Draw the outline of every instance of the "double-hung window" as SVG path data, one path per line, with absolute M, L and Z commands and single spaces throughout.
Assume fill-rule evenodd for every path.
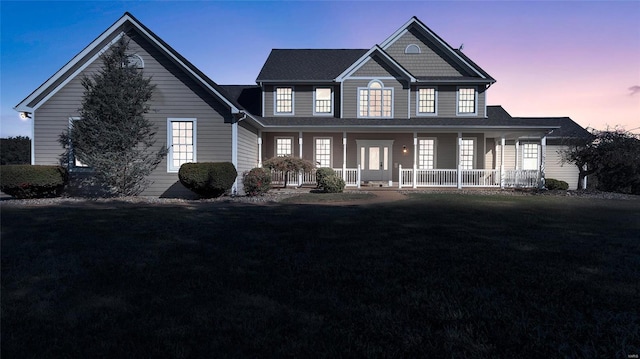
M 475 143 L 474 139 L 462 139 L 461 141 L 459 157 L 460 157 L 460 166 L 462 170 L 469 170 L 474 168 L 474 163 Z
M 457 95 L 457 115 L 475 115 L 477 112 L 476 89 L 472 87 L 467 88 L 459 88 Z
M 178 172 L 181 165 L 185 163 L 196 162 L 196 118 L 168 118 L 168 143 L 169 147 L 168 160 L 168 172 Z
M 292 156 L 293 154 L 293 138 L 289 137 L 277 137 L 279 138 L 275 138 L 275 156 L 277 157 L 288 156 Z
M 418 115 L 436 115 L 436 88 L 420 88 L 417 93 L 418 101 L 417 111 Z
M 275 89 L 275 114 L 293 114 L 293 88 L 289 87 L 279 87 Z
M 319 115 L 328 115 L 332 114 L 333 110 L 332 101 L 332 92 L 331 88 L 319 87 L 315 89 L 314 96 L 314 114 Z
M 315 147 L 314 151 L 315 155 L 315 163 L 317 168 L 324 167 L 331 167 L 331 138 L 315 138 Z
M 378 118 L 382 117 L 391 118 L 393 115 L 392 103 L 393 103 L 393 88 L 385 88 L 382 82 L 375 80 L 370 82 L 367 88 L 359 88 L 359 94 L 358 107 L 359 105 L 358 117 L 374 117 Z
M 424 139 L 418 139 L 418 169 L 435 169 L 435 138 L 428 138 Z

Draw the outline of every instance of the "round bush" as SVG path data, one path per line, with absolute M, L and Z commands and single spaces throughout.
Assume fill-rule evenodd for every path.
M 345 181 L 339 177 L 334 174 L 330 176 L 324 177 L 320 185 L 324 192 L 329 193 L 342 193 L 345 187 Z
M 546 180 L 545 178 L 545 187 L 549 190 L 568 190 L 569 186 L 567 182 L 564 181 L 551 178 L 547 178 Z
M 7 194 L 17 198 L 32 198 L 55 197 L 61 194 L 68 179 L 68 175 L 65 168 L 58 166 L 8 165 L 0 166 L 0 190 Z
M 200 163 L 185 163 L 180 167 L 178 175 L 180 182 L 186 187 L 203 198 L 211 198 L 218 197 L 230 191 L 237 177 L 237 172 L 233 164 L 229 162 L 204 162 Z
M 318 168 L 316 171 L 316 179 L 317 187 L 320 188 L 322 187 L 321 184 L 325 178 L 333 175 L 334 176 L 336 175 L 335 171 L 331 168 L 323 167 L 322 168 Z
M 254 168 L 249 171 L 243 173 L 243 187 L 244 191 L 247 196 L 256 196 L 261 195 L 267 192 L 271 189 L 271 175 L 270 171 L 264 168 Z

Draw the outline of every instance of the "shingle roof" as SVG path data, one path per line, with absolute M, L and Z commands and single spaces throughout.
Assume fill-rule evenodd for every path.
M 271 81 L 330 81 L 334 79 L 369 50 L 367 49 L 273 49 L 266 61 L 257 78 L 256 82 Z
M 548 137 L 553 138 L 588 138 L 592 136 L 589 132 L 570 118 L 568 117 L 518 117 L 513 119 L 515 119 L 538 125 L 547 125 L 560 127 L 552 132 Z
M 378 119 L 356 118 L 296 117 L 258 117 L 259 121 L 265 126 L 282 127 L 395 127 L 399 128 L 424 127 L 442 128 L 447 127 L 464 127 L 504 129 L 505 128 L 545 128 L 550 130 L 558 127 L 550 122 L 541 121 L 539 123 L 528 120 L 512 117 L 500 106 L 487 106 L 487 118 L 475 118 L 453 117 L 449 118 L 435 117 L 416 117 L 409 119 Z
M 225 92 L 231 100 L 238 104 L 239 108 L 245 110 L 254 115 L 260 115 L 262 106 L 261 101 L 261 88 L 256 85 L 219 85 Z

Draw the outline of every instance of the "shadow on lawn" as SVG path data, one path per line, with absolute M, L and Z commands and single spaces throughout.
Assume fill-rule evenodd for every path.
M 2 356 L 11 357 L 107 356 L 112 357 L 394 357 L 519 357 L 626 357 L 639 351 L 640 248 L 638 243 L 640 205 L 630 202 L 516 198 L 503 199 L 450 195 L 427 195 L 400 202 L 370 206 L 268 205 L 194 202 L 184 205 L 143 205 L 117 202 L 63 205 L 55 207 L 2 207 Z

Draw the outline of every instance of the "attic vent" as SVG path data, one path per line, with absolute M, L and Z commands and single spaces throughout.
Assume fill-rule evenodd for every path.
M 405 50 L 405 54 L 420 54 L 421 52 L 421 50 L 419 46 L 415 44 L 411 44 L 407 46 Z
M 135 54 L 129 54 L 128 57 L 128 64 L 126 65 L 134 67 L 138 69 L 143 69 L 144 67 L 144 62 L 142 58 L 139 55 Z

